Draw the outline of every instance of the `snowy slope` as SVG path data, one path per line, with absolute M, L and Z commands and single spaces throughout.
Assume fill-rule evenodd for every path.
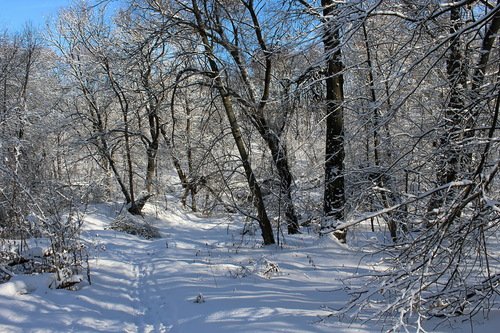
M 329 316 L 328 308 L 340 308 L 348 296 L 343 289 L 353 276 L 365 273 L 368 268 L 360 264 L 362 255 L 326 237 L 320 240 L 313 235 L 286 236 L 282 246 L 261 247 L 259 236 L 240 235 L 244 224 L 237 218 L 201 218 L 174 208 L 166 211 L 147 205 L 146 219 L 160 229 L 163 239 L 147 240 L 107 228 L 120 209 L 118 205 L 109 204 L 92 207 L 86 215 L 83 236 L 91 255 L 92 284 L 75 291 L 49 289 L 50 276 L 17 276 L 0 286 L 0 332 L 239 332 L 379 332 L 384 329 L 383 322 L 373 320 L 354 322 Z M 498 320 L 474 324 L 477 332 L 496 332 L 494 323 L 499 323 L 500 314 L 491 314 Z M 470 332 L 469 323 L 457 322 L 452 327 L 444 326 L 429 331 Z

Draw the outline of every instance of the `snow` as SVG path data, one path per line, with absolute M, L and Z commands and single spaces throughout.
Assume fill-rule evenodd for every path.
M 20 295 L 30 294 L 37 290 L 42 290 L 46 292 L 50 285 L 53 281 L 51 274 L 42 274 L 38 275 L 19 275 L 15 278 L 3 284 L 0 284 L 0 295 L 15 297 L 15 296 Z
M 330 316 L 331 310 L 340 308 L 347 300 L 345 289 L 354 277 L 367 273 L 375 261 L 366 260 L 370 253 L 352 249 L 330 237 L 305 234 L 284 237 L 284 242 L 277 246 L 262 247 L 259 235 L 241 235 L 246 223 L 237 216 L 210 218 L 190 214 L 170 204 L 168 212 L 152 205 L 146 205 L 145 220 L 161 230 L 162 238 L 149 240 L 109 229 L 109 225 L 120 212 L 121 207 L 116 204 L 95 205 L 87 211 L 82 236 L 90 251 L 91 285 L 85 284 L 75 291 L 48 288 L 54 278 L 49 274 L 27 276 L 18 274 L 8 282 L 0 285 L 0 332 L 212 332 L 216 333 L 275 332 L 381 332 L 385 322 L 369 319 L 368 314 L 360 313 L 360 321 Z M 443 324 L 438 321 L 428 323 L 430 332 L 471 332 L 470 322 L 460 320 Z M 485 321 L 479 318 L 472 323 L 476 332 L 495 332 L 500 322 L 500 313 L 492 311 L 489 315 L 490 320 Z M 34 248 L 36 256 L 42 253 L 42 248 Z

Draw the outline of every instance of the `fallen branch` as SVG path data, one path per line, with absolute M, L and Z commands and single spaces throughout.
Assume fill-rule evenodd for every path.
M 433 194 L 440 191 L 447 190 L 454 187 L 464 187 L 471 186 L 474 182 L 467 180 L 462 180 L 464 181 L 451 182 L 438 187 L 414 197 L 407 200 L 401 203 L 383 209 L 373 213 L 367 214 L 360 218 L 334 226 L 333 228 L 324 229 L 320 231 L 320 234 L 326 234 L 334 232 L 338 230 L 345 229 L 351 227 L 369 219 L 391 212 L 400 208 L 418 201 L 423 199 Z

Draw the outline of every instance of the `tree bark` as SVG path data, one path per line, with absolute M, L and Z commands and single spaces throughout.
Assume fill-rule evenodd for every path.
M 331 217 L 338 221 L 344 220 L 345 197 L 344 180 L 344 160 L 345 156 L 344 147 L 344 127 L 343 110 L 344 92 L 343 67 L 342 56 L 340 46 L 340 27 L 336 26 L 332 17 L 336 8 L 339 6 L 334 0 L 322 0 L 321 3 L 323 8 L 324 26 L 323 42 L 327 68 L 326 69 L 326 128 L 325 151 L 325 174 L 324 197 L 323 201 L 324 207 L 324 216 Z M 346 242 L 346 230 L 339 230 L 335 235 L 341 241 Z

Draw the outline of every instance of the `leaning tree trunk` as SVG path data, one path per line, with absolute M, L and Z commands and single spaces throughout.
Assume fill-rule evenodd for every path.
M 246 150 L 245 146 L 233 107 L 231 98 L 221 79 L 221 73 L 215 60 L 215 56 L 211 47 L 209 41 L 204 22 L 202 18 L 197 4 L 197 0 L 192 0 L 193 10 L 197 25 L 197 31 L 201 38 L 207 55 L 210 68 L 214 74 L 213 79 L 217 89 L 221 96 L 223 105 L 228 118 L 232 134 L 239 152 L 252 197 L 253 204 L 256 209 L 260 228 L 261 228 L 263 240 L 265 245 L 274 244 L 275 242 L 272 227 L 266 211 L 260 187 L 257 181 L 249 160 L 248 152 Z
M 263 36 L 261 27 L 253 1 L 243 2 L 249 12 L 252 19 L 254 32 L 261 50 L 265 57 L 264 66 L 265 70 L 262 96 L 256 111 L 256 124 L 259 132 L 269 147 L 273 161 L 280 177 L 280 191 L 284 191 L 285 216 L 287 224 L 288 234 L 294 234 L 299 233 L 299 225 L 297 216 L 294 208 L 291 189 L 292 183 L 292 175 L 288 164 L 286 147 L 282 136 L 284 126 L 279 129 L 273 130 L 269 125 L 264 116 L 264 109 L 270 96 L 270 90 L 272 79 L 272 75 L 273 63 L 271 59 L 272 54 Z M 248 86 L 251 90 L 252 85 L 245 70 L 243 70 L 243 66 L 239 65 L 240 69 L 244 75 Z M 255 100 L 255 94 L 253 93 L 252 99 Z
M 146 191 L 151 194 L 153 190 L 153 180 L 156 173 L 156 159 L 158 148 L 158 140 L 155 140 L 148 144 L 147 151 L 147 156 L 146 179 L 145 183 L 146 187 Z
M 280 195 L 284 194 L 283 201 L 288 234 L 296 234 L 300 232 L 298 218 L 294 207 L 292 195 L 292 187 L 293 177 L 288 163 L 286 145 L 283 136 L 284 122 L 280 125 L 271 125 L 264 111 L 269 101 L 272 82 L 273 63 L 272 59 L 273 53 L 269 48 L 263 36 L 261 25 L 253 0 L 245 2 L 242 2 L 250 15 L 252 22 L 252 28 L 259 47 L 264 57 L 263 67 L 264 69 L 264 74 L 261 87 L 261 95 L 259 100 L 257 97 L 257 92 L 250 76 L 241 50 L 236 42 L 230 43 L 224 29 L 215 29 L 220 36 L 220 43 L 229 53 L 238 67 L 242 80 L 246 87 L 251 107 L 247 106 L 249 110 L 248 115 L 261 137 L 266 143 L 270 151 L 274 165 L 278 173 L 280 180 Z M 283 119 L 287 119 L 287 111 L 284 111 L 284 115 Z M 216 16 L 215 21 L 219 24 L 221 20 Z M 236 37 L 238 34 L 236 27 L 233 32 Z
M 276 140 L 269 143 L 270 150 L 279 175 L 281 184 L 280 189 L 285 195 L 284 200 L 285 215 L 287 223 L 287 230 L 289 234 L 295 234 L 299 233 L 299 227 L 298 218 L 294 206 L 292 196 L 292 186 L 293 178 L 289 166 L 285 147 L 282 147 L 282 144 L 280 140 Z
M 340 44 L 340 27 L 334 24 L 332 16 L 335 10 L 338 6 L 334 0 L 322 0 L 324 23 L 324 28 L 323 41 L 326 60 L 326 109 L 327 113 L 326 118 L 325 163 L 325 174 L 324 197 L 323 201 L 324 207 L 324 216 L 333 218 L 338 221 L 344 220 L 345 193 L 344 184 L 344 137 L 343 108 L 344 94 L 343 87 L 344 83 L 343 76 L 343 65 Z M 346 242 L 346 230 L 339 230 L 333 234 L 342 242 Z
M 157 155 L 159 147 L 159 142 L 160 128 L 159 119 L 157 111 L 159 106 L 155 104 L 151 105 L 147 108 L 148 113 L 149 131 L 151 137 L 147 144 L 147 157 L 146 178 L 145 182 L 146 190 L 149 194 L 153 192 L 153 185 L 157 167 Z
M 287 151 L 282 139 L 276 134 L 267 128 L 263 129 L 259 127 L 259 131 L 262 137 L 266 142 L 269 148 L 280 179 L 280 190 L 284 195 L 283 201 L 284 205 L 285 216 L 287 224 L 288 234 L 295 234 L 299 233 L 299 225 L 292 198 L 292 187 L 293 179 L 288 162 Z

